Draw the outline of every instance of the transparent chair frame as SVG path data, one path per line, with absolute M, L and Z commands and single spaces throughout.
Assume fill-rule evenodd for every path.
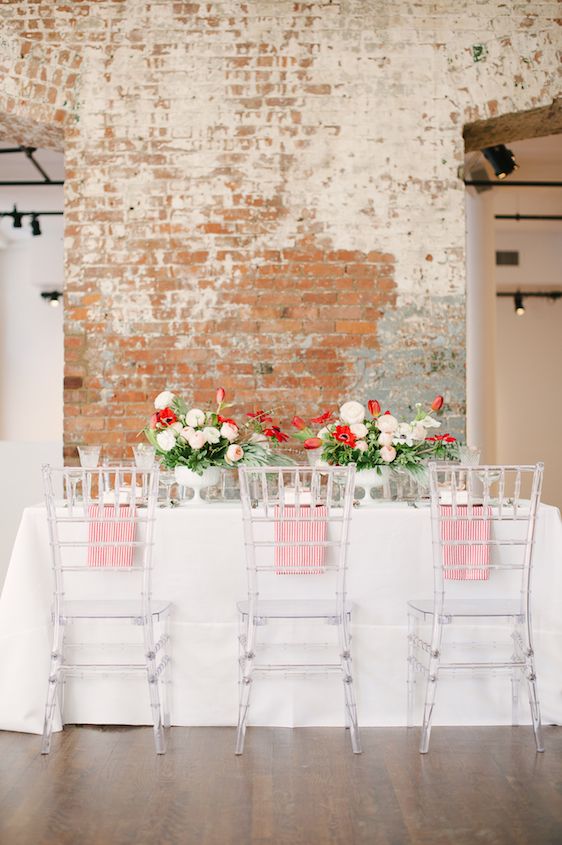
M 171 673 L 169 621 L 170 602 L 152 599 L 152 578 L 155 514 L 157 504 L 159 476 L 158 469 L 142 470 L 129 465 L 107 466 L 91 469 L 72 467 L 57 469 L 47 465 L 42 467 L 53 573 L 53 634 L 41 753 L 49 754 L 57 701 L 64 726 L 63 697 L 65 680 L 68 676 L 83 677 L 99 674 L 146 675 L 153 721 L 156 753 L 165 753 L 165 728 L 170 726 L 170 695 Z M 68 624 L 89 621 L 131 624 L 142 628 L 142 641 L 110 644 L 121 650 L 144 650 L 144 659 L 121 662 L 78 662 L 79 654 L 67 642 L 66 631 Z M 108 577 L 114 586 L 120 577 L 121 599 L 107 598 Z M 91 555 L 98 555 L 98 565 L 91 565 Z M 89 598 L 69 599 L 76 592 Z M 95 579 L 102 577 L 103 586 Z M 91 642 L 77 645 L 89 647 Z
M 468 467 L 448 464 L 429 463 L 434 577 L 434 600 L 410 600 L 407 605 L 408 619 L 408 727 L 413 725 L 417 673 L 423 673 L 426 681 L 420 753 L 428 753 L 438 680 L 442 672 L 469 670 L 475 674 L 506 671 L 512 681 L 512 724 L 518 724 L 519 682 L 523 676 L 527 683 L 532 723 L 537 751 L 543 751 L 540 709 L 537 688 L 531 613 L 531 580 L 535 529 L 543 476 L 543 464 L 524 466 L 509 465 Z M 478 619 L 504 623 L 510 636 L 506 638 L 511 657 L 504 660 L 444 660 L 444 649 L 462 645 L 449 641 L 449 633 L 455 620 L 465 625 Z M 490 582 L 484 579 L 476 586 L 477 597 L 463 599 L 462 592 L 466 588 L 468 550 L 483 552 L 488 576 L 504 587 L 513 580 L 513 588 L 500 598 L 484 596 Z M 421 624 L 431 627 L 429 637 L 420 634 Z
M 240 467 L 239 474 L 248 582 L 248 599 L 238 603 L 239 619 L 239 713 L 235 754 L 243 753 L 252 684 L 256 677 L 337 675 L 343 682 L 346 725 L 349 729 L 353 753 L 361 753 L 351 655 L 351 604 L 347 601 L 346 582 L 350 522 L 354 491 L 355 466 L 321 468 L 296 466 L 288 468 L 260 467 Z M 264 644 L 258 641 L 258 632 L 263 625 L 282 620 L 309 622 L 319 620 L 337 628 L 338 640 L 334 644 L 333 661 L 295 663 L 259 662 Z M 328 599 L 294 600 L 292 595 L 299 590 L 298 580 L 308 573 L 306 569 L 279 573 L 278 559 L 303 561 L 306 551 L 323 555 L 323 563 L 314 576 L 324 583 L 323 593 Z M 290 580 L 289 598 L 264 599 L 260 589 L 267 579 L 270 595 L 277 596 L 281 578 L 285 588 Z M 321 528 L 315 539 L 299 536 L 299 527 L 304 524 Z M 303 643 L 304 650 L 311 644 Z

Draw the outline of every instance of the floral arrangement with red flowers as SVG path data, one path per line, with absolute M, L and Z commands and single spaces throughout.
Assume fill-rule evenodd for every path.
M 222 387 L 216 390 L 216 409 L 190 408 L 180 396 L 167 390 L 159 394 L 154 401 L 155 410 L 143 432 L 168 470 L 183 465 L 200 475 L 211 466 L 232 467 L 239 463 L 253 466 L 286 464 L 292 462 L 287 457 L 276 452 L 274 445 L 288 440 L 289 436 L 281 431 L 269 414 L 261 410 L 247 414 L 247 419 L 240 425 L 226 414 L 230 405 L 225 404 L 226 393 Z
M 415 418 L 409 422 L 402 422 L 388 411 L 382 413 L 380 403 L 376 400 L 369 400 L 367 407 L 356 401 L 347 401 L 341 406 L 337 415 L 329 410 L 307 422 L 301 417 L 293 417 L 292 425 L 297 430 L 294 436 L 309 450 L 320 450 L 321 460 L 333 465 L 356 464 L 357 470 L 379 469 L 385 466 L 401 467 L 413 472 L 421 471 L 428 459 L 453 459 L 457 457 L 457 440 L 449 434 L 429 436 L 429 431 L 442 425 L 433 415 L 440 413 L 444 403 L 443 396 L 436 396 L 428 410 L 417 404 Z M 311 428 L 315 424 L 323 425 L 317 433 Z

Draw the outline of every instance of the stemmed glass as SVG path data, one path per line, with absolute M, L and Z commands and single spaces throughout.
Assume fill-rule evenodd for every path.
M 160 472 L 159 480 L 161 485 L 165 491 L 165 507 L 172 507 L 173 501 L 171 497 L 171 490 L 176 481 L 174 472 L 165 470 Z

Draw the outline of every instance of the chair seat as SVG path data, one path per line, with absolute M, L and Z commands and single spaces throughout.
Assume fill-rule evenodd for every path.
M 257 602 L 256 615 L 262 618 L 284 618 L 289 619 L 293 618 L 306 619 L 322 618 L 329 619 L 337 616 L 335 600 L 262 600 Z M 249 600 L 237 602 L 238 611 L 243 615 L 248 615 L 249 609 Z M 345 604 L 345 612 L 350 616 L 352 609 L 352 603 L 348 600 Z
M 142 608 L 139 601 L 116 600 L 70 600 L 63 603 L 61 616 L 65 618 L 84 619 L 121 619 L 130 620 L 142 618 Z M 151 603 L 152 617 L 159 618 L 169 612 L 172 603 L 164 600 L 153 600 Z
M 520 601 L 516 599 L 498 599 L 489 598 L 485 599 L 467 599 L 449 600 L 445 602 L 442 615 L 453 617 L 512 617 L 520 615 L 521 611 Z M 408 600 L 408 607 L 422 615 L 432 617 L 434 612 L 434 603 L 433 599 Z

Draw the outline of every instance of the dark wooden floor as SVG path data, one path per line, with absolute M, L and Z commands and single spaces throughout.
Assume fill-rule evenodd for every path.
M 248 729 L 246 754 L 240 759 L 233 755 L 234 730 L 225 728 L 173 728 L 166 756 L 155 757 L 150 728 L 68 727 L 55 738 L 50 757 L 40 757 L 38 736 L 0 732 L 0 845 L 158 845 L 224 845 L 246 843 L 257 845 L 363 845 L 401 845 L 412 842 L 427 845 L 537 845 L 562 843 L 562 728 L 545 729 L 545 754 L 535 754 L 530 728 L 435 728 L 430 755 L 421 758 L 417 752 L 417 732 L 404 729 L 363 729 L 364 755 L 353 756 L 343 729 Z

